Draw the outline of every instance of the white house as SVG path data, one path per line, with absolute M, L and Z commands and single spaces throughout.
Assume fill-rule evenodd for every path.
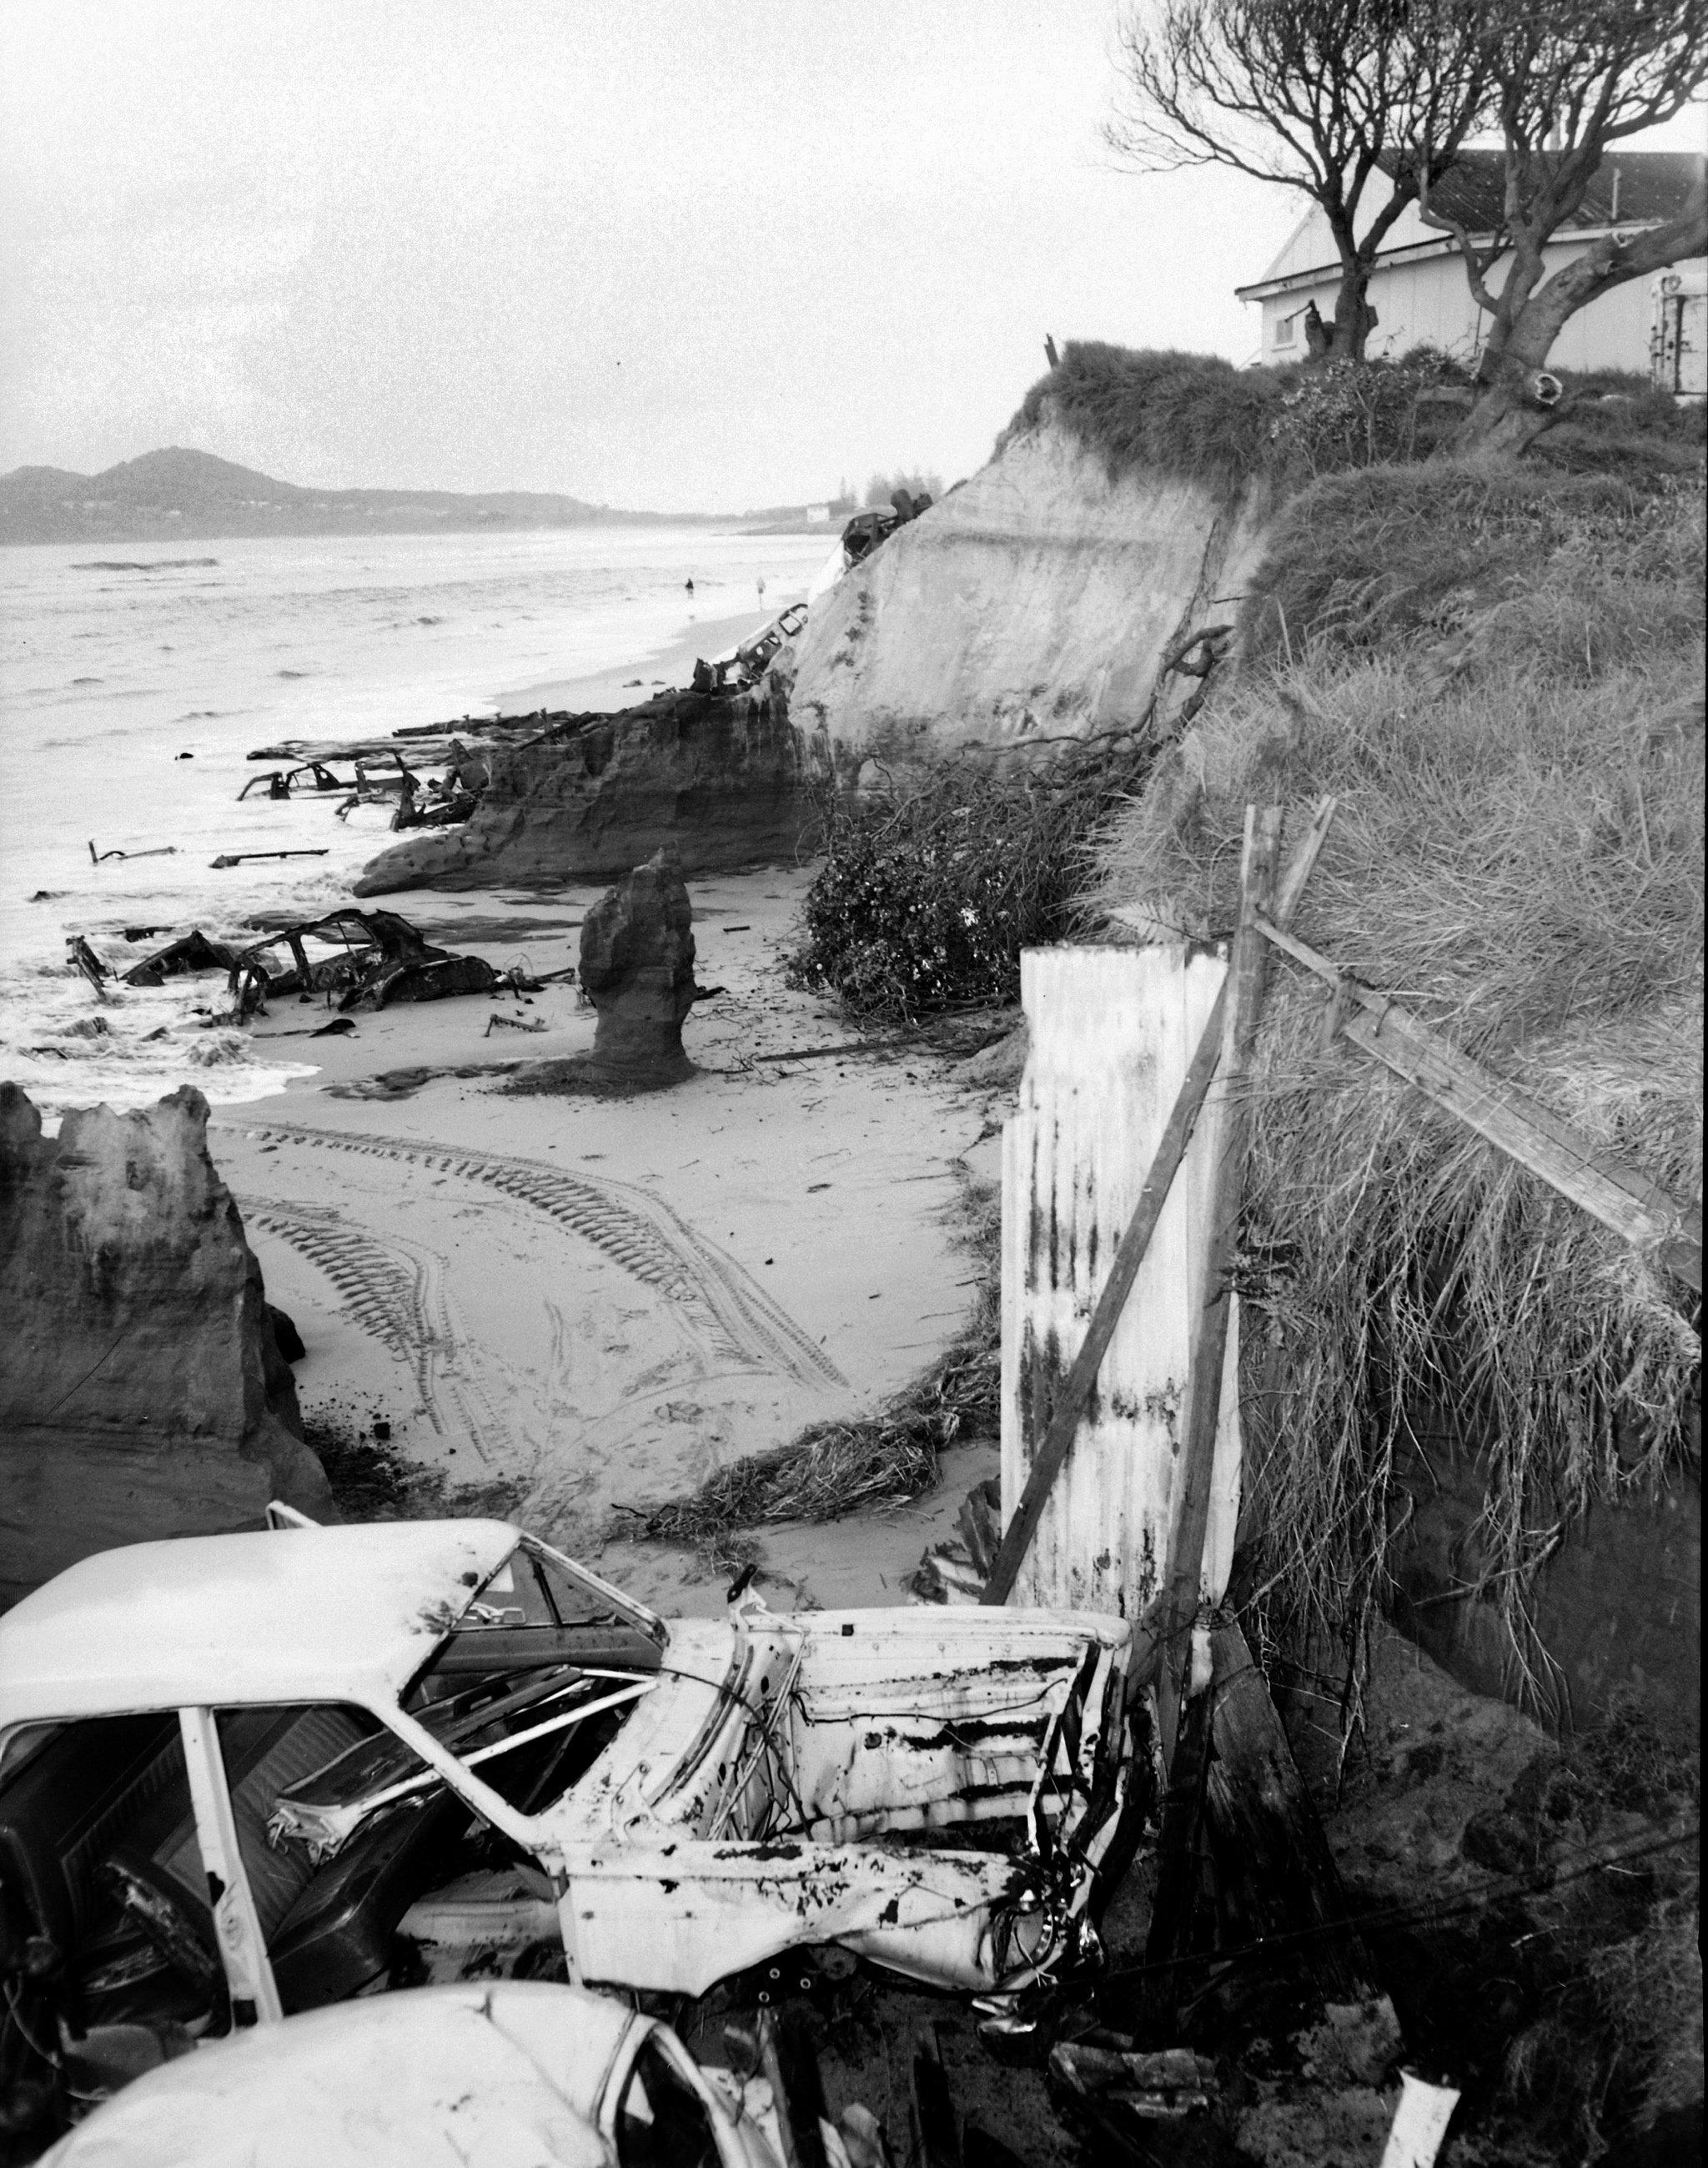
M 1424 224 L 1414 203 L 1403 211 L 1387 236 L 1367 290 L 1378 319 L 1366 350 L 1373 357 L 1397 357 L 1420 343 L 1432 344 L 1467 362 L 1476 356 L 1486 335 L 1488 319 L 1471 295 L 1462 260 L 1454 239 Z M 1604 161 L 1578 217 L 1548 246 L 1544 258 L 1551 274 L 1608 232 L 1632 235 L 1679 214 L 1708 162 L 1693 153 L 1615 151 Z M 1340 270 L 1325 217 L 1313 205 L 1261 279 L 1236 290 L 1240 300 L 1262 305 L 1261 361 L 1277 364 L 1306 358 L 1304 315 L 1313 300 L 1325 319 L 1332 316 Z M 1549 356 L 1551 365 L 1573 371 L 1615 369 L 1648 375 L 1658 311 L 1651 279 L 1636 278 L 1602 295 L 1568 320 Z M 1434 205 L 1485 242 L 1498 221 L 1504 189 L 1503 157 L 1498 151 L 1465 151 L 1434 191 Z M 1674 268 L 1688 275 L 1708 261 L 1698 258 Z M 1504 268 L 1497 263 L 1488 282 L 1498 292 Z M 1387 185 L 1374 176 L 1371 189 Z

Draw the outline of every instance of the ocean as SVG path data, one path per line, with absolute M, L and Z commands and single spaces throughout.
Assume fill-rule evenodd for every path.
M 50 1118 L 78 1105 L 139 1105 L 191 1082 L 215 1103 L 264 1097 L 312 1065 L 257 1061 L 246 1033 L 209 1020 L 225 989 L 215 976 L 97 995 L 66 959 L 77 934 L 120 970 L 194 924 L 216 938 L 236 932 L 257 911 L 318 914 L 347 899 L 349 880 L 389 839 L 386 810 L 364 806 L 340 823 L 331 796 L 236 801 L 244 783 L 266 769 L 247 753 L 284 739 L 337 739 L 530 709 L 533 688 L 634 664 L 635 674 L 701 623 L 773 612 L 802 592 L 826 555 L 827 537 L 718 534 L 701 528 L 603 528 L 536 533 L 13 547 L 0 552 L 0 1076 L 22 1086 Z M 215 869 L 220 854 L 281 848 L 325 850 L 325 856 Z M 156 942 L 126 943 L 125 928 L 164 928 Z M 137 854 L 93 863 L 91 852 Z

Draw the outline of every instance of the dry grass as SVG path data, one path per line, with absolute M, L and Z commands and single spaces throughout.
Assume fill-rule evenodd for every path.
M 1456 645 L 1444 662 L 1456 663 L 1469 637 L 1488 656 L 1501 647 L 1515 660 L 1540 659 L 1577 682 L 1589 682 L 1611 662 L 1639 660 L 1696 637 L 1702 570 L 1700 489 L 1669 476 L 1658 481 L 1589 474 L 1568 476 L 1525 463 L 1485 468 L 1440 460 L 1401 470 L 1377 468 L 1337 476 L 1296 498 L 1276 528 L 1267 558 L 1252 582 L 1241 614 L 1240 648 L 1248 668 L 1323 653 L 1381 652 L 1422 641 Z
M 1700 1193 L 1703 810 L 1699 492 L 1663 494 L 1607 516 L 1605 485 L 1496 478 L 1490 498 L 1522 511 L 1519 554 L 1498 520 L 1488 555 L 1425 508 L 1461 501 L 1467 482 L 1449 469 L 1346 477 L 1318 487 L 1289 520 L 1262 592 L 1302 596 L 1292 663 L 1252 669 L 1167 756 L 1106 837 L 1098 905 L 1126 905 L 1191 934 L 1227 929 L 1234 915 L 1243 809 L 1265 759 L 1281 758 L 1292 832 L 1327 790 L 1341 806 L 1297 922 L 1303 938 L 1376 985 L 1685 1200 Z M 1244 1391 L 1270 1631 L 1354 1648 L 1383 1580 L 1393 1462 L 1413 1409 L 1443 1402 L 1490 1452 L 1486 1573 L 1523 1655 L 1525 1589 L 1537 1564 L 1590 1499 L 1663 1475 L 1678 1459 L 1700 1348 L 1678 1290 L 1614 1235 L 1345 1044 L 1323 1047 L 1322 988 L 1284 964 L 1273 973 L 1256 1076 L 1244 1284 L 1266 1308 L 1268 1331 L 1249 1333 Z M 1353 606 L 1344 568 L 1363 562 L 1366 584 Z

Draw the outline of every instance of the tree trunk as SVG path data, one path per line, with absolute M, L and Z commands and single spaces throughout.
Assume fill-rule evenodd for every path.
M 1559 380 L 1511 359 L 1509 352 L 1480 389 L 1475 403 L 1447 448 L 1452 455 L 1481 461 L 1515 457 L 1558 418 Z
M 1371 268 L 1366 264 L 1344 265 L 1329 332 L 1329 342 L 1323 359 L 1362 361 L 1368 336 L 1376 321 L 1376 314 L 1366 300 Z
M 1569 318 L 1601 294 L 1708 247 L 1708 203 L 1699 192 L 1679 218 L 1626 242 L 1610 234 L 1537 285 L 1535 274 L 1543 261 L 1539 244 L 1521 248 L 1500 300 L 1517 303 L 1499 311 L 1479 369 L 1482 394 L 1450 446 L 1454 454 L 1477 459 L 1515 455 L 1559 417 L 1561 386 L 1543 367 L 1557 337 Z

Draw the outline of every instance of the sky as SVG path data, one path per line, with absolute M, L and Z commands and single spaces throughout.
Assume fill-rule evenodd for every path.
M 554 490 L 628 509 L 720 510 L 808 501 L 896 468 L 973 472 L 1044 365 L 1045 334 L 1254 357 L 1260 325 L 1232 289 L 1260 277 L 1304 207 L 1293 194 L 1216 172 L 1140 177 L 1120 171 L 1097 133 L 1113 102 L 1115 0 L 0 0 L 0 469 L 43 463 L 88 473 L 165 444 L 191 445 L 308 486 Z
M 632 509 L 724 509 L 808 500 L 894 468 L 972 472 L 1044 365 L 1044 334 L 1252 355 L 1260 327 L 1231 289 L 1260 274 L 1297 216 L 1292 197 L 1222 176 L 1140 178 L 1117 172 L 1096 134 L 1114 92 L 1108 0 L 5 0 L 0 9 L 0 468 L 40 462 L 88 473 L 164 444 L 188 444 L 310 486 L 551 489 Z

